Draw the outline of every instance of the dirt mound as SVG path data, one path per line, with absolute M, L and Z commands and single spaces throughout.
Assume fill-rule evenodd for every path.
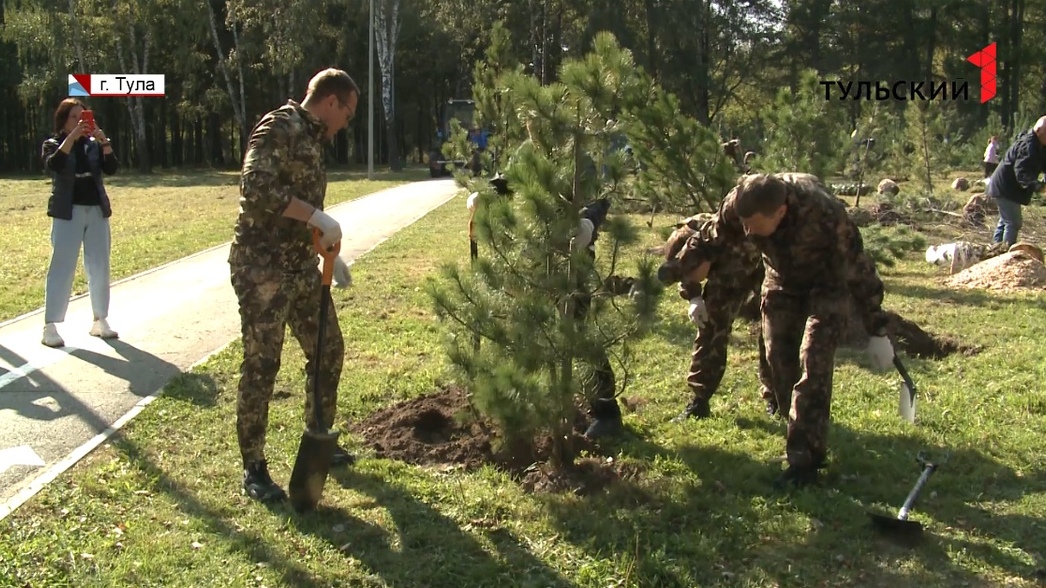
M 1046 290 L 1046 266 L 1024 251 L 1018 250 L 1009 252 L 976 264 L 948 278 L 946 284 L 952 287 L 1001 291 Z
M 397 459 L 420 465 L 435 465 L 456 464 L 469 469 L 479 467 L 491 460 L 493 453 L 491 442 L 492 433 L 489 427 L 472 415 L 465 394 L 458 389 L 448 389 L 439 394 L 420 397 L 377 411 L 353 427 L 355 431 L 363 435 L 378 457 Z
M 602 458 L 577 459 L 573 469 L 557 470 L 546 464 L 553 451 L 551 437 L 545 436 L 531 445 L 507 447 L 492 425 L 472 411 L 465 391 L 458 387 L 449 387 L 432 394 L 405 401 L 378 411 L 353 426 L 352 430 L 364 438 L 365 445 L 373 450 L 377 457 L 397 460 L 416 465 L 454 467 L 471 470 L 487 465 L 492 465 L 508 473 L 521 482 L 524 489 L 534 492 L 554 492 L 571 491 L 578 494 L 585 494 L 601 490 L 614 481 L 632 476 L 635 472 Z M 575 419 L 572 442 L 576 452 L 598 453 L 595 446 L 582 435 L 590 421 L 586 413 L 579 409 Z
M 982 350 L 979 346 L 965 345 L 949 337 L 942 337 L 929 334 L 913 322 L 906 319 L 895 313 L 887 311 L 889 319 L 887 326 L 888 333 L 897 346 L 908 354 L 924 359 L 940 359 L 957 352 L 966 355 L 973 355 Z
M 935 335 L 927 332 L 915 323 L 891 311 L 886 311 L 887 319 L 886 330 L 889 337 L 895 344 L 897 348 L 909 355 L 924 359 L 939 360 L 957 352 L 966 355 L 973 355 L 981 351 L 980 347 L 961 343 L 951 337 Z M 851 307 L 851 313 L 848 318 L 848 327 L 842 346 L 861 352 L 867 346 L 869 338 L 861 317 Z

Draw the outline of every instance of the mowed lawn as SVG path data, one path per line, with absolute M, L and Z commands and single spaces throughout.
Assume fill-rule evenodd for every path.
M 107 191 L 112 201 L 112 281 L 117 280 L 229 241 L 238 209 L 238 172 L 205 171 L 144 175 L 122 172 L 106 178 Z M 0 247 L 5 252 L 0 275 L 5 290 L 0 297 L 0 322 L 43 306 L 45 278 L 51 255 L 50 236 L 51 220 L 46 215 L 51 180 L 42 176 L 0 180 L 0 209 L 5 219 L 5 229 L 0 232 Z M 366 180 L 366 173 L 331 171 L 326 201 L 329 206 L 406 182 L 425 178 L 424 170 L 410 170 L 399 173 L 377 173 L 374 181 Z M 81 261 L 74 283 L 74 294 L 86 293 L 87 283 Z
M 0 586 L 149 587 L 249 586 L 284 587 L 535 587 L 848 586 L 867 587 L 1038 586 L 1046 563 L 1046 451 L 1046 397 L 1041 342 L 1046 323 L 1043 294 L 1006 294 L 945 290 L 939 274 L 916 252 L 896 267 L 880 269 L 887 284 L 887 306 L 932 332 L 984 348 L 974 356 L 956 354 L 939 361 L 905 359 L 922 393 L 915 427 L 897 418 L 897 373 L 871 373 L 863 354 L 840 350 L 836 369 L 829 470 L 820 486 L 790 493 L 775 493 L 770 482 L 782 467 L 784 424 L 763 414 L 757 391 L 755 339 L 742 321 L 735 328 L 726 378 L 712 405 L 714 418 L 701 422 L 669 423 L 688 400 L 683 382 L 694 331 L 673 288 L 662 294 L 658 325 L 639 348 L 627 396 L 642 400 L 626 417 L 627 434 L 600 449 L 615 460 L 636 465 L 639 475 L 592 496 L 533 494 L 494 468 L 474 472 L 407 465 L 367 454 L 352 470 L 332 473 L 319 511 L 302 516 L 285 507 L 268 508 L 243 497 L 235 428 L 235 391 L 241 347 L 236 342 L 190 374 L 178 378 L 111 442 L 100 447 L 0 524 Z M 341 429 L 383 407 L 433 391 L 451 381 L 424 284 L 442 262 L 468 263 L 465 202 L 462 194 L 355 262 L 353 289 L 333 293 L 348 348 L 337 416 Z M 289 337 L 271 414 L 267 453 L 274 478 L 286 484 L 303 426 L 303 356 Z M 931 479 L 912 516 L 928 529 L 923 544 L 910 549 L 883 540 L 870 529 L 867 511 L 896 512 L 921 471 L 915 457 L 921 452 L 947 460 Z M 630 253 L 634 259 L 659 240 L 655 229 L 676 219 L 660 216 L 653 231 L 637 216 L 644 242 Z M 1043 218 L 1039 209 L 1026 211 L 1036 223 Z

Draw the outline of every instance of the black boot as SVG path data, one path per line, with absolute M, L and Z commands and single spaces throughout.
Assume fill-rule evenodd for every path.
M 765 408 L 767 416 L 773 417 L 777 415 L 779 411 L 779 407 L 777 402 L 774 398 L 765 399 Z
M 802 467 L 790 465 L 781 476 L 776 479 L 774 483 L 775 490 L 784 490 L 790 486 L 796 488 L 801 488 L 817 482 L 819 477 L 818 469 L 814 466 L 806 466 Z
M 707 418 L 711 416 L 710 409 L 709 400 L 705 399 L 693 399 L 683 412 L 671 419 L 671 422 L 679 423 L 691 418 L 698 419 L 698 420 Z
M 263 502 L 275 502 L 282 501 L 287 498 L 286 493 L 271 478 L 267 469 L 266 460 L 262 460 L 245 466 L 243 486 L 247 495 L 256 500 Z
M 356 461 L 356 457 L 352 454 L 348 453 L 343 447 L 337 446 L 331 458 L 331 466 L 336 467 L 345 467 L 354 465 Z
M 607 399 L 597 399 L 592 402 L 590 413 L 594 420 L 585 432 L 584 436 L 590 439 L 594 439 L 614 435 L 620 432 L 623 426 L 620 409 L 615 399 L 611 398 Z

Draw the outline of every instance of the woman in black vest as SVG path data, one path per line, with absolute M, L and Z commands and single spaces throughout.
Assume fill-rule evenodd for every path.
M 110 264 L 111 242 L 109 220 L 112 210 L 101 176 L 116 173 L 118 162 L 109 141 L 103 132 L 92 123 L 80 119 L 86 105 L 76 98 L 67 98 L 59 104 L 54 116 L 54 134 L 43 143 L 42 152 L 43 166 L 52 177 L 52 191 L 48 203 L 48 216 L 52 218 L 51 242 L 53 252 L 46 279 L 45 302 L 45 321 L 42 344 L 52 347 L 64 346 L 64 341 L 57 331 L 56 325 L 65 319 L 81 247 L 84 252 L 84 261 L 94 319 L 90 334 L 102 338 L 117 338 L 117 334 L 107 323 L 110 292 Z

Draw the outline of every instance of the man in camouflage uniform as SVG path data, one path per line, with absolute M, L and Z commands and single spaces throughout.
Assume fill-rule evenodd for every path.
M 697 326 L 687 384 L 692 394 L 692 399 L 684 411 L 672 420 L 678 422 L 690 417 L 700 419 L 710 417 L 710 399 L 717 389 L 725 373 L 729 341 L 734 321 L 748 297 L 759 290 L 764 274 L 759 252 L 747 241 L 741 244 L 732 255 L 724 256 L 712 265 L 703 289 L 700 282 L 693 282 L 680 273 L 678 256 L 688 239 L 711 230 L 713 214 L 700 214 L 689 218 L 670 236 L 666 245 L 665 261 L 659 269 L 658 276 L 665 285 L 680 282 L 679 295 L 691 304 L 688 315 Z M 770 386 L 761 331 L 758 338 L 760 391 L 768 414 L 775 415 L 778 411 L 778 404 Z
M 827 443 L 835 352 L 845 328 L 851 293 L 870 337 L 868 352 L 878 370 L 890 366 L 894 350 L 886 335 L 887 317 L 881 306 L 883 286 L 872 264 L 862 260 L 863 242 L 859 230 L 847 215 L 845 204 L 829 192 L 819 179 L 807 173 L 745 175 L 722 202 L 708 231 L 689 239 L 680 257 L 680 271 L 694 282 L 704 281 L 714 261 L 732 255 L 738 244 L 748 239 L 762 252 L 766 272 L 761 293 L 762 326 L 772 387 L 781 406 L 790 406 L 786 445 L 789 467 L 777 481 L 777 485 L 793 484 L 799 486 L 814 482 L 827 457 Z
M 616 378 L 608 356 L 602 349 L 592 363 L 592 382 L 587 391 L 589 406 L 589 413 L 593 420 L 584 435 L 591 439 L 609 436 L 618 433 L 622 428 L 622 417 L 620 407 L 616 399 Z M 610 207 L 610 199 L 602 198 L 583 207 L 579 214 L 581 218 L 577 234 L 572 241 L 572 246 L 584 249 L 594 264 L 595 261 L 595 243 L 598 238 L 600 228 L 605 221 Z M 575 299 L 574 312 L 574 321 L 585 321 L 592 303 L 592 293 L 586 276 L 579 276 L 578 293 Z
M 316 426 L 311 406 L 321 293 L 321 276 L 312 238 L 312 228 L 322 232 L 321 245 L 330 248 L 341 240 L 341 226 L 323 211 L 326 187 L 324 144 L 349 123 L 355 113 L 359 90 L 347 72 L 328 68 L 311 78 L 305 99 L 299 104 L 293 100 L 264 116 L 252 130 L 241 173 L 240 208 L 230 252 L 231 281 L 239 303 L 244 353 L 238 386 L 237 431 L 244 469 L 244 491 L 252 498 L 263 501 L 284 500 L 287 494 L 270 478 L 264 453 L 269 405 L 280 364 L 286 326 L 301 346 L 307 359 L 305 416 L 310 429 Z M 332 428 L 335 416 L 337 393 L 343 362 L 344 346 L 335 308 L 331 305 L 325 332 L 319 388 L 323 401 L 324 429 Z M 338 257 L 335 264 L 336 283 L 346 286 L 352 279 L 346 264 Z M 349 465 L 355 460 L 352 455 L 338 447 L 331 465 Z

